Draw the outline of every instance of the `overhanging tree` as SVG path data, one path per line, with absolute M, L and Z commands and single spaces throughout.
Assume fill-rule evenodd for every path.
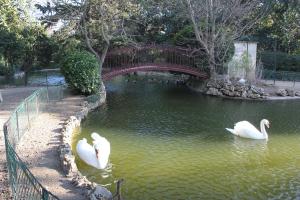
M 104 85 L 101 79 L 102 67 L 108 50 L 112 42 L 117 39 L 128 40 L 130 30 L 126 29 L 126 23 L 138 10 L 138 4 L 131 0 L 88 0 L 80 1 L 82 0 L 64 1 L 59 0 L 54 2 L 54 8 L 47 5 L 48 11 L 54 14 L 47 18 L 47 21 L 62 19 L 61 20 L 66 24 L 68 28 L 76 31 L 81 34 L 82 38 L 85 43 L 88 50 L 96 56 L 99 65 L 100 85 L 101 83 L 100 92 L 105 96 L 105 90 Z M 45 7 L 43 8 L 46 13 Z
M 190 19 L 193 26 L 196 38 L 201 47 L 200 50 L 206 53 L 208 60 L 210 72 L 213 78 L 216 74 L 216 68 L 224 64 L 229 59 L 229 52 L 232 47 L 233 41 L 237 39 L 257 23 L 263 17 L 266 6 L 263 6 L 260 0 L 253 0 L 249 1 L 241 0 L 182 0 L 183 5 L 186 7 L 187 15 Z

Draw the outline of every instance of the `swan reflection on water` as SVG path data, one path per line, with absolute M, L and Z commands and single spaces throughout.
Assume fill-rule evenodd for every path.
M 234 137 L 233 139 L 233 143 L 232 143 L 236 150 L 240 152 L 253 151 L 260 151 L 262 152 L 267 150 L 267 145 L 268 141 L 264 140 L 252 140 L 238 137 Z
M 232 148 L 233 146 L 232 152 L 234 156 L 235 157 L 241 161 L 243 160 L 246 161 L 252 160 L 250 161 L 255 162 L 258 164 L 262 162 L 265 162 L 267 158 L 269 153 L 268 148 L 268 142 L 265 140 L 252 140 L 238 137 L 234 137 L 232 143 Z

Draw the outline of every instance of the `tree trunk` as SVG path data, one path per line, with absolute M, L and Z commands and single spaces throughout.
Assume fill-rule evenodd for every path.
M 102 80 L 100 80 L 99 93 L 100 98 L 99 99 L 99 105 L 102 105 L 106 100 L 106 91 L 105 86 Z
M 24 85 L 27 86 L 28 84 L 28 77 L 29 73 L 30 72 L 26 71 L 24 73 Z
M 99 91 L 100 99 L 99 101 L 100 105 L 104 103 L 106 100 L 106 91 L 105 86 L 102 79 L 102 68 L 105 61 L 105 59 L 109 46 L 109 45 L 107 42 L 102 52 L 101 56 L 99 56 L 97 57 L 101 59 L 98 60 L 99 64 L 99 76 L 100 82 Z
M 211 79 L 215 79 L 217 75 L 216 70 L 215 54 L 214 48 L 214 44 L 211 44 L 211 45 L 209 53 L 209 67 Z
M 31 63 L 26 63 L 23 65 L 24 75 L 24 83 L 26 87 L 28 84 L 28 79 L 30 70 L 32 66 L 33 62 L 29 62 Z
M 99 56 L 99 62 L 98 60 L 99 64 L 99 70 L 100 80 L 102 76 L 102 68 L 105 61 L 106 56 L 108 51 L 109 46 L 109 42 L 108 44 L 107 42 L 102 52 L 101 56 Z
M 215 65 L 214 56 L 212 59 L 210 56 L 209 61 L 209 65 L 210 73 L 210 77 L 211 79 L 215 79 L 217 77 L 216 68 L 215 70 Z

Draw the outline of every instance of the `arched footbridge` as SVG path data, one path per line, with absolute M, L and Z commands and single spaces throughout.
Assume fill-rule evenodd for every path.
M 109 51 L 105 60 L 103 67 L 102 78 L 104 81 L 109 80 L 117 76 L 140 71 L 161 71 L 174 72 L 186 74 L 194 76 L 203 79 L 209 78 L 208 73 L 204 69 L 200 69 L 197 65 L 197 58 L 193 56 L 190 50 L 186 49 L 180 49 L 177 47 L 164 46 L 150 45 L 151 46 L 136 47 L 138 48 L 128 47 L 124 47 Z

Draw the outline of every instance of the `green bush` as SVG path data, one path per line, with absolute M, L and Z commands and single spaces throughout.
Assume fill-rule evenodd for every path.
M 300 72 L 300 55 L 292 55 L 282 52 L 277 52 L 265 51 L 260 53 L 260 57 L 261 61 L 263 64 L 264 68 L 270 70 L 274 70 L 276 64 L 276 70 L 279 71 L 293 71 Z
M 94 55 L 86 51 L 74 51 L 74 52 L 66 54 L 64 59 L 63 59 L 61 71 L 65 77 L 66 82 L 68 83 L 70 87 L 83 94 L 87 95 L 97 93 L 99 89 L 99 82 L 100 84 L 98 69 L 98 64 L 97 60 Z

